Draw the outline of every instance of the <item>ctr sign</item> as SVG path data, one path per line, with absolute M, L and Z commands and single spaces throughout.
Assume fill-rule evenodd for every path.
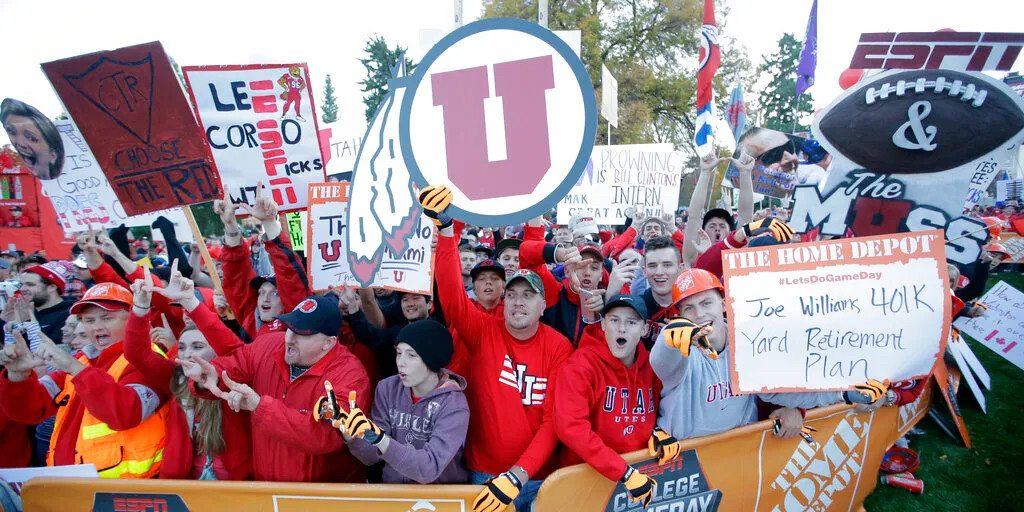
M 486 226 L 518 224 L 549 210 L 572 188 L 585 168 L 593 146 L 598 116 L 593 86 L 582 63 L 569 46 L 548 29 L 519 19 L 489 19 L 466 25 L 449 34 L 427 53 L 408 86 L 401 107 L 401 150 L 412 179 L 417 186 L 444 185 L 452 189 L 453 199 L 450 209 L 452 216 L 471 224 Z

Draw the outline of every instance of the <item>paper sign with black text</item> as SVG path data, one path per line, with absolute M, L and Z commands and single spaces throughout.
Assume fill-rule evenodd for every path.
M 296 211 L 305 207 L 308 184 L 323 182 L 325 178 L 325 167 L 318 136 L 317 119 L 306 65 L 297 63 L 276 65 L 191 66 L 182 68 L 200 122 L 225 186 L 233 202 L 250 204 L 254 201 L 257 182 L 261 181 L 269 189 L 282 212 Z
M 211 158 L 205 140 L 185 97 L 178 79 L 162 46 L 158 41 L 115 50 L 93 53 L 42 64 L 42 68 L 71 117 L 79 129 L 127 214 L 133 215 L 218 199 L 223 196 L 220 178 Z
M 398 254 L 386 249 L 379 269 L 368 284 L 360 284 L 351 271 L 348 258 L 347 238 L 349 227 L 346 220 L 349 201 L 350 183 L 316 183 L 309 186 L 308 229 L 306 239 L 306 248 L 310 282 L 314 290 L 321 291 L 334 287 L 355 286 L 372 286 L 423 294 L 432 294 L 434 259 L 432 245 L 434 226 L 431 220 L 417 210 L 417 220 L 412 227 L 413 232 L 406 249 Z
M 1024 337 L 1024 293 L 1001 280 L 978 300 L 989 308 L 984 315 L 974 318 L 962 317 L 956 320 L 955 325 L 976 340 L 1012 363 L 1024 371 L 1024 348 L 1019 345 Z
M 596 146 L 587 167 L 575 185 L 557 205 L 557 224 L 567 225 L 572 216 L 587 215 L 592 216 L 598 224 L 623 225 L 627 218 L 626 210 L 631 207 L 643 207 L 649 216 L 659 216 L 666 212 L 675 213 L 678 207 L 680 181 L 687 157 L 682 152 L 674 151 L 671 144 L 638 144 L 630 145 Z
M 922 232 L 740 249 L 723 253 L 733 390 L 740 392 L 811 390 L 843 390 L 870 379 L 898 381 L 926 376 L 944 349 L 950 322 L 949 291 L 942 232 L 935 230 Z
M 40 180 L 45 194 L 51 202 L 57 215 L 57 220 L 66 234 L 70 235 L 93 228 L 112 228 L 122 224 L 129 226 L 149 226 L 161 215 L 185 228 L 176 230 L 180 241 L 190 241 L 192 237 L 184 217 L 179 208 L 170 208 L 133 216 L 129 216 L 101 170 L 96 159 L 78 129 L 71 120 L 57 120 L 55 126 L 62 139 L 65 152 L 65 165 L 62 173 L 53 180 Z

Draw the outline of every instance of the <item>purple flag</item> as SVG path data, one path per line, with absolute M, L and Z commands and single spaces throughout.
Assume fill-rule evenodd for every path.
M 816 35 L 816 29 L 817 23 L 816 19 L 817 5 L 817 0 L 813 0 L 812 6 L 806 30 L 804 47 L 801 53 L 797 71 L 796 96 L 798 99 L 802 93 L 814 84 L 817 52 Z

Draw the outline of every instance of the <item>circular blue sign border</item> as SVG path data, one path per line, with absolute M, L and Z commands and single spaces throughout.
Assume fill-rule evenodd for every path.
M 407 87 L 400 113 L 400 142 L 404 160 L 413 181 L 421 188 L 430 185 L 421 172 L 415 160 L 409 134 L 409 119 L 413 99 L 421 82 L 436 59 L 448 48 L 465 38 L 478 33 L 491 30 L 511 30 L 525 33 L 540 39 L 549 45 L 568 63 L 580 86 L 583 99 L 585 122 L 582 144 L 571 169 L 552 193 L 527 208 L 509 214 L 491 215 L 469 212 L 452 204 L 448 209 L 452 217 L 473 225 L 493 227 L 519 224 L 547 212 L 569 192 L 582 174 L 592 153 L 597 129 L 597 108 L 593 85 L 583 64 L 572 49 L 560 38 L 549 30 L 533 23 L 515 18 L 493 18 L 474 22 L 459 28 L 450 33 L 433 46 L 418 65 L 411 82 Z

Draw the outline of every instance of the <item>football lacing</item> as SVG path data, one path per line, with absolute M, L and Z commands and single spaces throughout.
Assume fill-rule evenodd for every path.
M 892 92 L 897 96 L 902 97 L 909 91 L 915 93 L 924 93 L 930 89 L 934 92 L 940 94 L 945 91 L 950 96 L 959 96 L 963 102 L 971 101 L 971 107 L 980 107 L 987 96 L 987 90 L 979 88 L 970 83 L 965 86 L 962 80 L 947 81 L 944 77 L 938 77 L 934 80 L 929 80 L 925 78 L 920 78 L 915 81 L 900 80 L 894 85 L 887 82 L 881 85 L 877 90 L 873 87 L 868 88 L 865 94 L 865 104 L 872 104 L 879 99 L 887 99 Z

